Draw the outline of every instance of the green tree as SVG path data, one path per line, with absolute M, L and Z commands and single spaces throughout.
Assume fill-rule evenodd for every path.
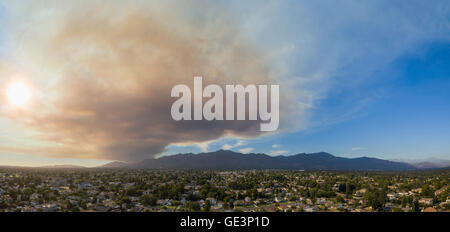
M 154 206 L 156 205 L 157 200 L 154 196 L 148 195 L 142 195 L 140 198 L 140 202 L 145 205 Z
M 413 210 L 412 208 L 413 212 L 420 212 L 420 208 L 418 200 L 416 200 L 418 199 L 414 200 L 413 205 Z
M 208 199 L 205 203 L 205 204 L 203 208 L 203 209 L 205 212 L 209 212 L 211 209 L 211 204 L 209 200 Z

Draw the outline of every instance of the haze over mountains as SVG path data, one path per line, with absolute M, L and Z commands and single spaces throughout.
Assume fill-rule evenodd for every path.
M 416 162 L 392 161 L 367 157 L 351 158 L 337 157 L 325 152 L 311 153 L 301 153 L 289 156 L 271 156 L 259 153 L 244 154 L 228 150 L 217 150 L 219 151 L 195 154 L 191 153 L 171 155 L 162 157 L 155 159 L 147 159 L 140 162 L 133 163 L 129 163 L 118 161 L 111 162 L 95 168 L 127 168 L 150 169 L 198 169 L 221 170 L 240 170 L 263 169 L 298 170 L 336 170 L 393 171 L 402 171 L 422 169 L 427 169 L 446 168 L 450 167 L 450 161 L 446 160 L 441 160 L 437 163 L 433 162 Z M 56 165 L 40 166 L 39 168 L 57 169 L 86 168 L 86 167 L 68 164 L 66 165 Z
M 86 168 L 84 167 L 79 165 L 63 164 L 61 165 L 51 165 L 39 166 L 39 168 L 56 169 L 67 169 L 82 168 Z
M 443 168 L 450 167 L 450 160 L 439 158 L 428 158 L 430 159 L 412 160 L 394 160 L 396 161 L 403 162 L 411 164 L 416 167 L 422 169 L 430 169 Z

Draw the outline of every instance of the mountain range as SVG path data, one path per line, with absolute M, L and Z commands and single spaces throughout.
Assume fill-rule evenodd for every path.
M 200 153 L 198 154 L 188 153 L 165 156 L 154 159 L 147 159 L 140 162 L 130 163 L 115 161 L 99 166 L 92 168 L 128 168 L 151 169 L 192 169 L 225 170 L 241 170 L 264 169 L 297 170 L 339 170 L 388 171 L 400 171 L 430 169 L 435 169 L 450 168 L 450 161 L 442 159 L 416 160 L 398 160 L 392 161 L 375 158 L 366 157 L 352 158 L 337 157 L 325 152 L 311 153 L 300 153 L 295 155 L 285 156 L 271 156 L 260 153 L 255 153 L 245 154 L 227 150 L 220 150 L 213 152 Z M 67 164 L 62 165 L 55 165 L 41 166 L 36 168 L 57 169 L 74 169 L 87 168 L 82 166 Z M 4 166 L 0 165 L 0 167 L 9 167 L 13 168 L 15 166 Z
M 40 166 L 37 168 L 53 169 L 72 169 L 85 168 L 84 166 L 74 165 L 66 164 L 62 164 L 64 165 L 52 165 Z
M 107 164 L 101 167 L 110 168 L 116 167 L 123 168 L 172 169 L 200 169 L 223 170 L 240 170 L 263 169 L 305 170 L 368 170 L 391 171 L 398 171 L 413 170 L 417 169 L 415 166 L 405 163 L 366 157 L 354 158 L 349 158 L 337 157 L 325 152 L 313 153 L 302 153 L 290 156 L 271 156 L 264 154 L 255 154 L 257 153 L 244 154 L 227 150 L 217 150 L 219 151 L 196 154 L 191 153 L 166 156 L 155 159 L 147 159 L 139 162 L 126 165 L 123 163 L 116 162 Z

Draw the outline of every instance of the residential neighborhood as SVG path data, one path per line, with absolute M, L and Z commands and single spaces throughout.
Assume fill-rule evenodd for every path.
M 450 210 L 449 185 L 450 170 L 442 170 L 390 173 L 384 172 L 353 172 L 264 170 L 236 171 L 167 170 L 131 169 L 75 169 L 15 168 L 0 168 L 0 211 L 9 212 L 58 212 L 63 211 L 80 212 L 178 212 L 193 211 L 234 212 L 384 212 L 437 212 Z

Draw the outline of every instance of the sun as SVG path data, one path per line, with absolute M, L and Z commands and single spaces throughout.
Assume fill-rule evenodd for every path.
M 14 106 L 22 106 L 28 102 L 31 97 L 31 92 L 28 86 L 25 84 L 21 82 L 17 82 L 10 85 L 7 90 L 7 94 L 9 103 Z

